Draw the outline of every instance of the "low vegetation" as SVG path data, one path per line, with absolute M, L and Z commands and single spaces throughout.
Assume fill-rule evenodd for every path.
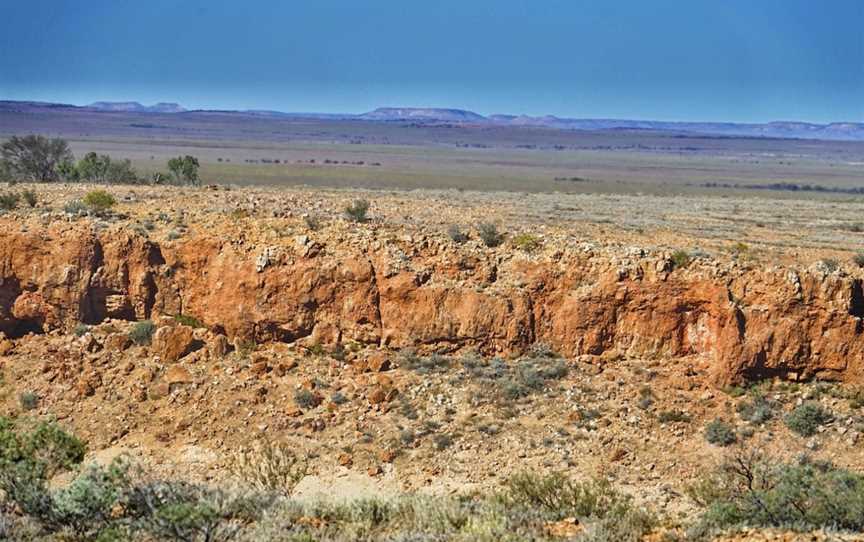
M 756 452 L 739 451 L 726 460 L 718 469 L 691 488 L 690 494 L 697 504 L 705 509 L 697 525 L 692 528 L 690 534 L 695 539 L 711 540 L 713 534 L 738 527 L 782 528 L 797 531 L 807 531 L 820 529 L 864 531 L 864 476 L 805 456 L 792 463 L 779 462 L 764 457 Z
M 705 431 L 705 437 L 706 441 L 712 444 L 723 447 L 729 446 L 733 444 L 737 441 L 737 437 L 734 428 L 729 424 L 720 419 L 716 419 L 707 425 Z
M 11 182 L 23 181 L 34 182 L 83 182 L 103 184 L 170 184 L 200 186 L 199 170 L 200 165 L 196 157 L 188 155 L 169 159 L 167 165 L 170 175 L 158 173 L 149 178 L 140 176 L 135 170 L 128 159 L 117 160 L 107 155 L 90 152 L 76 162 L 67 142 L 58 138 L 52 139 L 36 135 L 14 136 L 0 146 L 0 180 Z M 32 204 L 25 194 L 25 200 L 31 207 L 35 205 L 35 200 Z
M 155 324 L 149 320 L 144 320 L 146 321 L 137 322 L 132 328 L 129 333 L 129 337 L 132 342 L 138 345 L 149 345 L 156 328 Z
M 369 201 L 364 199 L 357 199 L 345 208 L 345 215 L 350 220 L 357 223 L 363 223 L 369 220 L 367 214 L 370 207 Z
M 103 190 L 95 190 L 88 192 L 82 200 L 82 202 L 89 210 L 98 215 L 106 213 L 109 210 L 116 204 L 116 200 L 111 194 Z
M 785 418 L 785 422 L 788 428 L 793 432 L 801 436 L 806 437 L 814 435 L 822 425 L 825 425 L 833 420 L 833 416 L 831 412 L 817 402 L 807 402 L 798 406 L 789 413 Z
M 503 234 L 500 233 L 496 225 L 491 223 L 480 223 L 477 227 L 479 237 L 487 247 L 493 248 L 498 246 L 503 242 L 504 238 Z

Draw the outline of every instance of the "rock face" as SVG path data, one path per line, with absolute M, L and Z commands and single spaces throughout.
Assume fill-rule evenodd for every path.
M 311 252 L 294 243 L 284 247 L 243 247 L 205 234 L 163 247 L 123 229 L 94 234 L 88 227 L 63 224 L 36 231 L 0 233 L 0 331 L 11 337 L 113 318 L 142 319 L 181 314 L 194 316 L 212 329 L 236 339 L 266 341 L 307 341 L 311 344 L 362 343 L 392 348 L 476 348 L 488 354 L 520 351 L 539 341 L 568 356 L 586 355 L 608 360 L 616 355 L 658 358 L 692 356 L 694 366 L 710 372 L 718 386 L 771 375 L 798 378 L 822 377 L 864 382 L 864 341 L 861 336 L 864 301 L 862 278 L 818 269 L 758 269 L 700 259 L 677 271 L 665 255 L 573 247 L 539 258 L 468 249 L 442 243 L 393 241 L 362 246 L 334 243 Z M 193 349 L 192 329 L 179 325 L 158 329 L 153 344 L 171 362 Z M 269 265 L 256 267 L 256 257 L 266 251 Z

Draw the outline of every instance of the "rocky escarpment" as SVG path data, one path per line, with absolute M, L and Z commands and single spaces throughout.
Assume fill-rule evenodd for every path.
M 367 238 L 314 240 L 302 235 L 268 247 L 205 233 L 159 244 L 120 225 L 98 230 L 85 223 L 62 223 L 24 231 L 8 229 L 0 235 L 0 328 L 11 337 L 115 318 L 141 319 L 180 314 L 193 316 L 215 331 L 240 340 L 306 342 L 329 345 L 357 342 L 393 348 L 413 347 L 454 350 L 473 347 L 489 354 L 519 352 L 540 341 L 564 354 L 608 364 L 618 357 L 692 357 L 694 370 L 708 371 L 718 385 L 767 376 L 864 380 L 864 362 L 862 278 L 818 267 L 760 269 L 737 263 L 700 259 L 679 270 L 663 254 L 583 243 L 527 255 L 511 248 L 488 249 L 477 244 L 456 245 L 446 239 L 376 236 L 374 230 Z

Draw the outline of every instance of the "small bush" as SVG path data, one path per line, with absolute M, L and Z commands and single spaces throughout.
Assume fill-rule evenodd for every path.
M 73 334 L 77 337 L 81 337 L 85 335 L 85 334 L 89 332 L 89 326 L 83 323 L 78 323 L 73 330 Z
M 147 320 L 135 323 L 128 335 L 131 341 L 140 346 L 145 346 L 151 344 L 152 338 L 156 328 L 155 324 L 151 320 Z
M 816 462 L 805 456 L 796 463 L 779 463 L 775 460 L 768 460 L 755 453 L 739 453 L 729 459 L 715 472 L 690 489 L 690 496 L 705 509 L 698 524 L 690 531 L 694 538 L 709 538 L 712 534 L 734 527 L 778 528 L 804 532 L 818 529 L 864 531 L 864 477 L 826 462 Z
M 462 244 L 468 241 L 469 238 L 468 235 L 461 231 L 458 225 L 452 225 L 448 227 L 447 232 L 448 237 L 454 242 L 458 244 Z
M 16 209 L 20 200 L 20 195 L 13 193 L 5 193 L 0 195 L 0 210 L 10 211 Z
M 35 410 L 38 406 L 39 400 L 39 396 L 33 392 L 24 392 L 19 395 L 19 401 L 20 405 L 23 410 L 28 411 Z
M 21 197 L 27 205 L 32 208 L 36 206 L 38 202 L 38 198 L 35 190 L 26 189 L 21 192 Z
M 812 402 L 808 402 L 798 406 L 786 416 L 784 421 L 789 429 L 800 436 L 807 437 L 811 436 L 816 433 L 819 427 L 832 421 L 833 417 L 832 413 L 823 407 L 818 403 Z
M 304 388 L 295 392 L 294 397 L 295 403 L 300 407 L 306 409 L 317 407 L 322 401 L 321 397 L 311 391 Z
M 499 246 L 503 241 L 503 235 L 498 231 L 497 226 L 491 223 L 481 223 L 477 226 L 478 234 L 483 242 L 488 247 L 493 248 Z
M 187 315 L 179 314 L 174 316 L 175 321 L 181 324 L 194 328 L 204 328 L 204 324 L 194 317 Z
M 103 213 L 107 211 L 116 204 L 115 198 L 109 193 L 103 190 L 94 190 L 89 192 L 88 192 L 82 200 L 82 203 L 95 213 Z
M 522 233 L 513 238 L 512 241 L 513 245 L 518 249 L 527 252 L 533 252 L 540 248 L 541 244 L 540 240 L 537 236 L 527 233 Z
M 228 464 L 228 470 L 235 476 L 255 489 L 281 492 L 289 495 L 305 476 L 308 470 L 308 460 L 297 455 L 295 447 L 283 442 L 279 442 L 263 439 L 250 448 L 241 450 L 230 457 Z
M 705 434 L 706 441 L 717 446 L 726 447 L 736 442 L 737 438 L 733 427 L 721 420 L 717 419 L 708 424 L 706 427 Z
M 64 212 L 70 215 L 75 216 L 80 216 L 88 213 L 90 208 L 80 200 L 73 200 L 64 204 Z
M 304 216 L 304 221 L 307 227 L 308 228 L 313 231 L 319 231 L 324 225 L 322 220 L 318 217 L 311 215 Z
M 739 403 L 736 409 L 742 419 L 754 425 L 761 425 L 772 419 L 776 405 L 760 394 L 755 397 L 752 400 Z
M 819 266 L 827 273 L 832 273 L 836 271 L 841 267 L 838 261 L 832 258 L 825 258 L 818 262 Z
M 368 219 L 367 214 L 371 204 L 365 199 L 357 199 L 350 205 L 345 208 L 345 215 L 351 220 L 358 223 L 365 223 Z
M 677 250 L 672 253 L 671 257 L 671 261 L 674 269 L 684 268 L 691 262 L 691 258 L 690 254 L 686 251 L 682 250 Z
M 688 414 L 682 411 L 678 410 L 670 410 L 666 411 L 662 411 L 657 414 L 657 418 L 659 422 L 663 423 L 684 422 L 690 422 L 691 418 Z
M 860 268 L 864 268 L 864 252 L 858 252 L 858 253 L 854 255 L 852 259 L 854 264 Z
M 452 361 L 450 358 L 437 354 L 433 354 L 430 356 L 419 356 L 414 352 L 409 350 L 401 353 L 399 362 L 399 366 L 416 372 L 422 374 L 427 374 L 437 372 L 444 372 L 450 368 Z

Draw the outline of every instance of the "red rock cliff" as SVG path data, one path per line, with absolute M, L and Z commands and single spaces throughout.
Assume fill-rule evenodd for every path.
M 862 280 L 836 271 L 778 268 L 764 270 L 700 259 L 685 269 L 674 270 L 667 258 L 634 250 L 579 246 L 531 258 L 506 250 L 477 250 L 434 241 L 394 240 L 357 244 L 343 243 L 319 244 L 303 236 L 277 247 L 255 247 L 214 237 L 199 236 L 160 245 L 120 228 L 96 232 L 87 225 L 57 224 L 37 231 L 0 233 L 0 329 L 12 336 L 100 321 L 105 318 L 145 319 L 162 314 L 187 314 L 228 335 L 259 340 L 376 343 L 395 348 L 414 346 L 454 349 L 472 347 L 488 353 L 521 351 L 535 342 L 544 342 L 565 355 L 664 357 L 694 356 L 720 385 L 766 376 L 819 377 L 864 381 L 864 361 Z

